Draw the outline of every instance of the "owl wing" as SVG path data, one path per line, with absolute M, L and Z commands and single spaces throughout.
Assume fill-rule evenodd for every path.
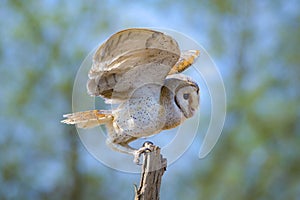
M 89 72 L 89 79 L 87 83 L 87 89 L 89 94 L 95 96 L 99 96 L 116 101 L 120 101 L 128 99 L 134 90 L 148 83 L 163 85 L 165 78 L 180 58 L 180 50 L 176 41 L 169 36 L 157 31 L 145 29 L 127 29 L 111 36 L 104 44 L 99 47 L 94 55 L 92 67 Z
M 181 52 L 181 54 L 179 60 L 177 62 L 172 68 L 168 74 L 169 75 L 179 73 L 183 71 L 189 67 L 193 64 L 200 54 L 200 51 L 198 50 L 189 50 Z

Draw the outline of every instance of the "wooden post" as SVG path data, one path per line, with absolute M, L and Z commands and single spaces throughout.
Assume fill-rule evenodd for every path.
M 160 148 L 157 146 L 151 144 L 146 147 L 151 151 L 149 152 L 144 153 L 144 157 L 142 167 L 141 177 L 139 189 L 138 189 L 135 184 L 135 200 L 159 200 L 160 196 L 160 189 L 162 177 L 164 173 L 166 170 L 167 165 L 167 161 L 160 153 Z

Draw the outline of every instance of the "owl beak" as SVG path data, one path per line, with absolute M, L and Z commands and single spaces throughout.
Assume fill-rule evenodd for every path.
M 190 118 L 193 117 L 196 111 L 196 109 L 194 108 L 190 108 L 187 112 L 183 112 L 183 113 L 186 118 Z
M 194 115 L 196 112 L 198 110 L 192 107 L 190 110 L 190 117 L 194 116 Z
M 194 98 L 192 99 L 191 99 L 189 103 L 190 105 L 189 112 L 188 114 L 189 118 L 193 116 L 195 116 L 193 115 L 197 112 L 199 103 L 199 98 Z

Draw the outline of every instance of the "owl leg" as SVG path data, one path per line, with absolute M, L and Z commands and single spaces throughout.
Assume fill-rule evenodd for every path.
M 129 143 L 115 143 L 109 140 L 107 140 L 106 143 L 109 147 L 115 151 L 123 153 L 132 155 L 137 150 L 132 147 L 127 144 Z
M 107 145 L 112 149 L 118 152 L 124 153 L 127 154 L 132 155 L 134 156 L 134 160 L 133 160 L 136 164 L 140 165 L 140 156 L 144 153 L 149 152 L 150 150 L 148 147 L 148 142 L 146 146 L 145 144 L 146 144 L 145 142 L 142 148 L 136 149 L 132 147 L 127 143 L 114 143 L 109 140 L 107 140 Z M 149 143 L 150 145 L 152 144 L 150 143 Z
M 151 152 L 150 146 L 153 146 L 153 143 L 149 141 L 146 141 L 141 148 L 136 150 L 134 153 L 134 162 L 139 165 L 140 165 L 140 163 L 139 159 L 141 155 L 141 154 L 149 152 Z

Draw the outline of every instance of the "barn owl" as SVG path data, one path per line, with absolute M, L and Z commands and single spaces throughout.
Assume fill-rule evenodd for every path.
M 180 73 L 193 64 L 200 52 L 197 50 L 190 50 L 181 52 L 177 43 L 173 38 L 161 32 L 148 29 L 139 29 L 135 28 L 121 31 L 113 35 L 96 50 L 91 68 L 88 74 L 87 89 L 88 94 L 92 96 L 99 96 L 105 99 L 105 103 L 117 105 L 115 109 L 107 110 L 93 110 L 73 113 L 64 115 L 65 119 L 60 122 L 70 124 L 75 124 L 80 128 L 91 128 L 100 125 L 105 125 L 107 130 L 107 139 L 106 143 L 113 149 L 117 151 L 133 155 L 135 163 L 138 163 L 140 155 L 146 150 L 145 146 L 139 149 L 132 148 L 129 143 L 137 139 L 151 136 L 164 130 L 176 127 L 195 114 L 199 105 L 199 88 L 196 82 L 189 77 Z

